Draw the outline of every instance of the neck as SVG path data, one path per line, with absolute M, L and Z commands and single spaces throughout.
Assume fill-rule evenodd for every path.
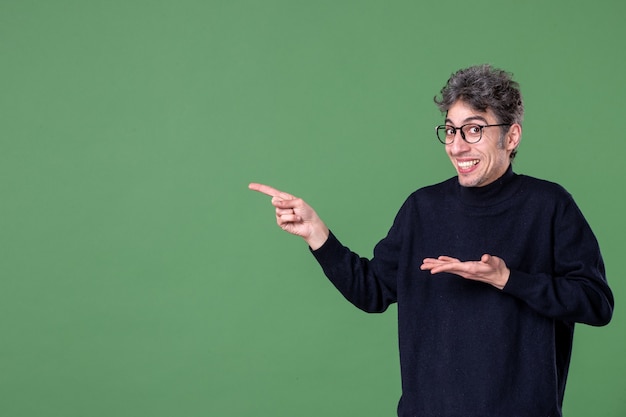
M 478 187 L 464 187 L 457 183 L 457 191 L 459 199 L 465 204 L 473 206 L 488 206 L 499 203 L 503 200 L 508 199 L 515 190 L 515 187 L 509 187 L 517 177 L 510 164 L 506 171 L 496 180 L 484 186 Z

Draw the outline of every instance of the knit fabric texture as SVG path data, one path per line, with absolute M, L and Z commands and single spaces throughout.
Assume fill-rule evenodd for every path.
M 312 252 L 328 278 L 349 301 L 366 312 L 384 312 L 391 303 L 397 303 L 402 392 L 398 407 L 398 416 L 441 417 L 560 417 L 571 353 L 575 322 L 605 326 L 611 319 L 614 301 L 606 280 L 604 266 L 598 243 L 589 225 L 569 193 L 558 184 L 514 173 L 510 167 L 500 179 L 484 187 L 462 187 L 456 177 L 438 184 L 419 189 L 409 196 L 399 211 L 387 236 L 376 245 L 372 259 L 363 258 L 347 249 L 332 233 L 322 247 Z M 423 259 L 447 255 L 463 260 L 479 260 L 484 253 L 503 258 L 511 273 L 504 290 L 447 273 L 435 274 L 419 269 Z

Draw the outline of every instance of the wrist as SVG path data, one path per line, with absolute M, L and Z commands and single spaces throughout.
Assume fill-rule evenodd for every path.
M 316 250 L 320 248 L 327 241 L 329 234 L 329 229 L 323 224 L 321 227 L 313 231 L 305 240 L 311 249 L 312 250 Z
M 510 275 L 510 271 L 507 267 L 504 273 L 498 283 L 494 284 L 494 286 L 500 290 L 504 290 L 503 289 L 506 285 L 508 282 Z

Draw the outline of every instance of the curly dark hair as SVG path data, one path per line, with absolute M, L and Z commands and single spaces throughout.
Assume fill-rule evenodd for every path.
M 442 98 L 435 96 L 434 100 L 442 113 L 447 113 L 450 107 L 460 99 L 478 111 L 484 112 L 490 109 L 495 115 L 499 123 L 508 124 L 522 124 L 524 111 L 523 101 L 519 85 L 513 78 L 512 74 L 500 69 L 495 68 L 488 64 L 484 64 L 459 70 L 452 75 L 440 92 Z M 510 158 L 513 159 L 517 153 L 517 148 L 511 152 Z M 507 132 L 508 126 L 502 126 L 502 136 Z

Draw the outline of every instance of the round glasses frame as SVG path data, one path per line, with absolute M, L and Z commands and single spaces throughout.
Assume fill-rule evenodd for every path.
M 459 131 L 463 140 L 469 144 L 473 144 L 478 142 L 482 139 L 483 129 L 487 127 L 509 126 L 512 124 L 492 124 L 482 125 L 474 123 L 472 123 L 457 127 L 450 125 L 439 125 L 435 127 L 435 132 L 438 139 L 442 144 L 447 145 L 453 143 L 456 136 L 456 132 Z

